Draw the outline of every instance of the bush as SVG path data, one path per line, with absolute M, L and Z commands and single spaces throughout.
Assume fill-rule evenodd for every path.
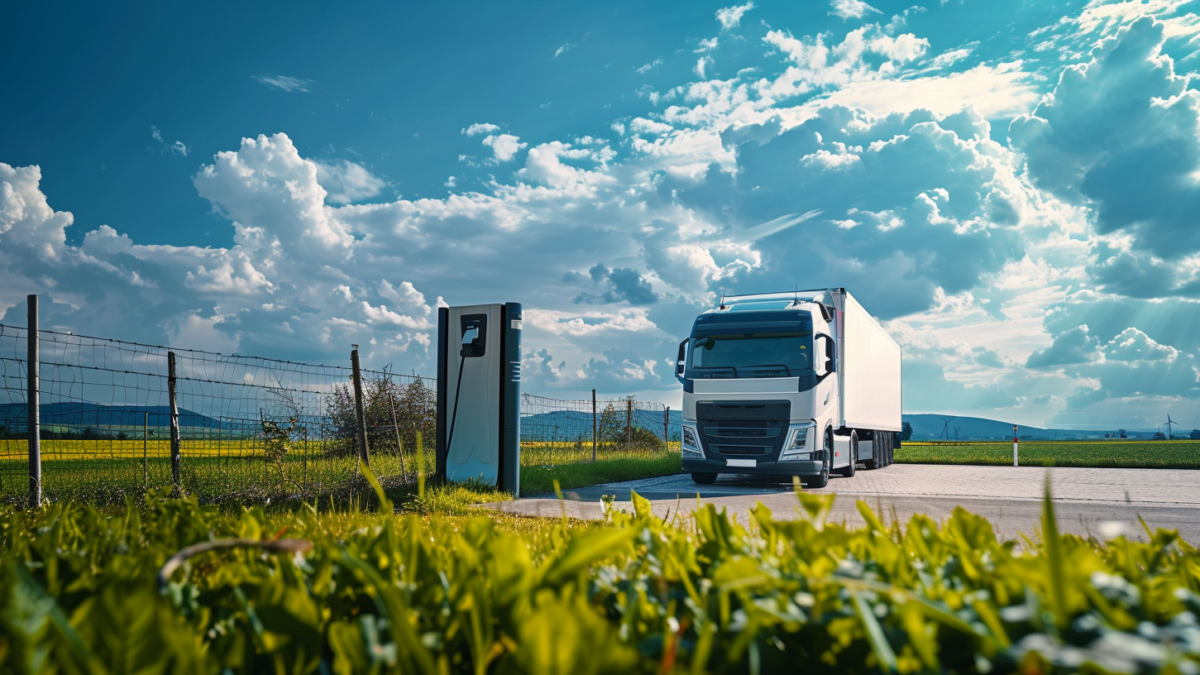
M 420 377 L 407 384 L 400 384 L 388 378 L 366 379 L 363 384 L 365 402 L 364 407 L 369 447 L 372 453 L 396 453 L 398 449 L 396 429 L 406 452 L 414 452 L 417 434 L 421 433 L 428 443 L 436 436 L 436 391 L 426 386 Z M 329 453 L 341 455 L 353 454 L 357 446 L 357 416 L 352 385 L 336 385 L 328 399 L 327 414 L 330 420 L 326 435 L 332 440 L 327 445 Z

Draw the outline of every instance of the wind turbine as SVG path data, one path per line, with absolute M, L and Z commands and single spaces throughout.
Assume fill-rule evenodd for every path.
M 1168 412 L 1166 426 L 1168 426 L 1168 430 L 1167 439 L 1171 441 L 1172 437 L 1171 428 L 1174 423 Z
M 946 440 L 949 440 L 949 422 L 956 418 L 951 417 L 949 418 L 940 418 L 944 423 L 943 434 Z
M 955 440 L 958 440 L 960 427 L 955 426 L 957 427 L 953 427 Z

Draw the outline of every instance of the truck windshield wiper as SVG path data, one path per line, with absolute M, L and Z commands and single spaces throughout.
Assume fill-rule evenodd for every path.
M 783 369 L 790 377 L 791 373 L 790 369 L 788 366 L 781 364 L 764 364 L 760 365 L 751 366 L 755 369 Z

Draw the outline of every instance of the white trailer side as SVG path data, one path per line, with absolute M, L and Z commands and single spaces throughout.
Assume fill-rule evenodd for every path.
M 846 291 L 842 299 L 843 329 L 840 370 L 842 388 L 841 407 L 843 425 L 847 428 L 898 432 L 902 429 L 901 406 L 901 348 L 874 318 Z

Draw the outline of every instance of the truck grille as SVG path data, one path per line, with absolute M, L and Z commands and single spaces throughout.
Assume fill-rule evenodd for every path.
M 740 401 L 718 402 L 706 401 L 697 403 L 697 425 L 702 446 L 708 456 L 715 458 L 753 456 L 772 461 L 777 456 L 785 439 L 790 419 L 790 401 Z

